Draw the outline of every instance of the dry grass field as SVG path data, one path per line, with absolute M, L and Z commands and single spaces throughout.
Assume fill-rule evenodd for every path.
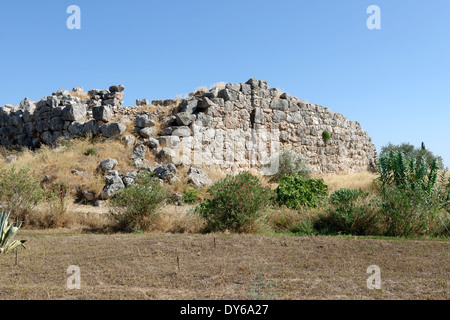
M 389 240 L 347 237 L 266 237 L 258 235 L 239 235 L 217 234 L 202 235 L 178 234 L 87 234 L 56 231 L 21 231 L 20 236 L 28 241 L 28 248 L 19 252 L 16 266 L 14 254 L 1 257 L 0 299 L 207 299 L 246 299 L 257 296 L 252 290 L 259 286 L 263 289 L 260 298 L 264 298 L 268 288 L 268 298 L 277 300 L 304 299 L 449 299 L 450 266 L 449 261 L 450 243 L 446 241 L 425 241 Z M 369 276 L 366 272 L 369 265 L 378 265 L 381 271 L 381 289 L 369 290 L 365 284 Z M 79 265 L 81 274 L 81 288 L 69 290 L 66 286 L 69 265 Z
M 68 191 L 63 208 L 42 201 L 30 212 L 29 223 L 20 230 L 18 238 L 27 240 L 27 249 L 19 251 L 17 266 L 14 253 L 0 256 L 0 299 L 211 299 L 246 299 L 258 297 L 280 300 L 303 299 L 449 299 L 450 262 L 449 255 L 450 243 L 447 238 L 413 240 L 359 237 L 293 236 L 295 227 L 321 214 L 321 209 L 293 210 L 284 207 L 267 209 L 263 219 L 258 220 L 251 234 L 201 234 L 205 222 L 191 211 L 197 204 L 178 206 L 168 203 L 161 209 L 160 217 L 148 233 L 134 234 L 108 233 L 113 222 L 108 207 L 96 207 L 74 202 L 81 188 L 98 194 L 104 186 L 104 179 L 95 169 L 104 158 L 115 158 L 119 161 L 118 170 L 124 172 L 135 170 L 130 160 L 131 151 L 118 141 L 106 143 L 84 139 L 53 149 L 44 147 L 37 151 L 11 152 L 18 157 L 11 163 L 0 157 L 0 168 L 7 169 L 28 167 L 39 182 L 48 175 L 53 185 L 65 184 Z M 322 176 L 330 194 L 342 187 L 370 191 L 375 174 L 367 172 L 353 174 Z M 81 271 L 81 289 L 69 290 L 66 286 L 67 268 L 72 265 L 79 266 Z M 380 290 L 368 290 L 366 283 L 368 277 L 367 268 L 372 265 L 380 266 L 382 284 Z M 180 169 L 180 181 L 171 187 L 171 192 L 183 194 L 192 187 L 187 182 L 185 170 Z M 206 170 L 213 181 L 224 178 L 225 174 L 217 170 Z M 264 185 L 277 186 L 253 170 Z M 206 196 L 206 188 L 198 191 L 196 197 L 200 200 Z M 147 161 L 152 165 L 155 159 L 148 152 Z M 73 169 L 84 171 L 82 175 L 72 173 Z M 1 150 L 5 157 L 11 151 Z M 259 286 L 260 294 L 253 292 Z

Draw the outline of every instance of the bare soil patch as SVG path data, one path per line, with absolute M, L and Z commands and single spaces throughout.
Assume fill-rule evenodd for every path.
M 216 299 L 248 299 L 255 283 L 270 285 L 270 298 L 278 299 L 449 299 L 450 266 L 449 261 L 450 243 L 446 241 L 418 241 L 331 237 L 268 237 L 257 235 L 238 235 L 216 234 L 201 235 L 179 234 L 85 234 L 57 231 L 28 231 L 20 231 L 19 238 L 27 239 L 28 249 L 19 252 L 17 266 L 14 254 L 0 256 L 0 299 Z M 366 272 L 370 264 L 381 267 L 381 290 L 367 290 L 366 281 L 369 276 Z M 80 266 L 81 273 L 81 290 L 66 288 L 67 268 L 72 265 Z M 258 274 L 261 280 L 255 280 Z

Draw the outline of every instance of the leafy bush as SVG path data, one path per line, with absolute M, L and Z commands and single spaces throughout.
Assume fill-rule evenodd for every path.
M 327 143 L 331 140 L 330 132 L 329 134 L 329 132 L 325 130 L 324 132 L 323 130 L 322 136 L 326 144 Z
M 437 166 L 440 170 L 444 168 L 443 161 L 442 157 L 436 156 L 430 151 L 426 149 L 423 142 L 421 148 L 417 148 L 409 143 L 403 143 L 399 145 L 395 145 L 390 143 L 381 148 L 381 152 L 380 153 L 379 158 L 383 158 L 387 156 L 391 153 L 396 154 L 399 152 L 403 154 L 404 158 L 408 161 L 411 159 L 416 159 L 417 163 L 424 159 L 430 167 L 435 159 Z
M 408 160 L 403 153 L 399 152 L 395 153 L 392 152 L 379 158 L 379 171 L 380 177 L 377 181 L 377 191 L 381 199 L 381 214 L 385 227 L 385 234 L 391 236 L 407 236 L 431 233 L 433 228 L 439 224 L 438 217 L 440 211 L 445 205 L 446 197 L 448 197 L 448 193 L 445 188 L 443 174 L 441 179 L 438 179 L 438 168 L 437 159 L 434 158 L 430 166 L 424 157 L 418 160 L 411 156 Z
M 374 199 L 370 198 L 368 193 L 363 192 L 362 190 L 348 189 L 343 188 L 335 192 L 330 196 L 328 209 L 326 214 L 321 216 L 318 220 L 315 225 L 320 230 L 327 230 L 323 233 L 339 233 L 361 235 L 375 234 L 379 232 L 376 227 L 378 208 L 378 202 Z
M 407 185 L 402 188 L 388 185 L 383 187 L 380 191 L 382 198 L 382 204 L 381 213 L 386 230 L 384 235 L 393 236 L 403 236 L 407 237 L 413 235 L 418 235 L 432 233 L 432 229 L 439 224 L 438 218 L 438 214 L 440 210 L 440 205 L 435 191 L 430 194 L 423 190 L 418 188 L 414 189 Z
M 182 198 L 182 202 L 186 204 L 193 204 L 197 202 L 198 201 L 197 197 L 198 193 L 198 191 L 194 189 L 187 189 L 185 193 L 183 194 Z
M 309 165 L 307 160 L 300 154 L 290 149 L 285 149 L 279 157 L 279 168 L 277 173 L 271 177 L 271 181 L 280 181 L 282 177 L 286 175 L 288 176 L 296 173 L 300 176 L 307 178 L 311 173 L 311 169 Z
M 211 198 L 201 204 L 195 209 L 206 221 L 208 231 L 222 231 L 227 230 L 239 232 L 244 232 L 249 231 L 253 223 L 260 215 L 261 210 L 269 205 L 273 194 L 269 187 L 263 187 L 258 178 L 247 172 L 243 172 L 235 176 L 227 175 L 226 178 L 216 183 L 207 190 Z
M 0 170 L 0 203 L 7 212 L 12 212 L 15 219 L 26 222 L 29 214 L 34 206 L 42 199 L 44 193 L 40 186 L 40 182 L 34 178 L 27 168 L 23 168 L 18 171 L 14 168 L 8 170 L 6 169 Z
M 85 156 L 93 156 L 97 154 L 97 152 L 95 148 L 93 147 L 89 147 L 84 153 Z
M 133 185 L 118 192 L 112 200 L 113 210 L 118 221 L 118 228 L 127 231 L 132 231 L 136 229 L 144 230 L 148 230 L 158 216 L 158 210 L 163 203 L 168 197 L 168 193 L 160 183 L 153 176 L 149 171 L 141 171 L 138 175 Z
M 284 176 L 275 191 L 276 197 L 276 201 L 281 205 L 285 205 L 289 208 L 295 209 L 301 206 L 312 207 L 318 207 L 327 196 L 328 189 L 327 185 L 324 184 L 323 179 L 306 179 L 295 173 L 290 176 Z

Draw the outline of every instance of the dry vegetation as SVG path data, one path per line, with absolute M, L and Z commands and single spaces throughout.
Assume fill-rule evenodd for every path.
M 19 264 L 14 266 L 15 255 L 2 256 L 0 260 L 2 275 L 0 282 L 0 299 L 248 299 L 257 274 L 262 275 L 263 284 L 270 285 L 270 298 L 275 299 L 448 299 L 449 266 L 448 262 L 449 241 L 417 241 L 359 237 L 291 236 L 298 225 L 306 224 L 322 213 L 319 209 L 305 209 L 269 208 L 255 224 L 252 235 L 216 234 L 201 235 L 205 222 L 194 212 L 195 204 L 179 206 L 168 204 L 163 207 L 149 233 L 141 234 L 108 233 L 113 220 L 108 207 L 100 208 L 72 203 L 80 186 L 99 193 L 105 184 L 102 176 L 95 171 L 98 165 L 104 158 L 116 158 L 119 162 L 118 171 L 123 172 L 136 170 L 130 161 L 131 151 L 118 141 L 101 142 L 84 139 L 64 143 L 55 149 L 44 147 L 37 151 L 11 152 L 18 157 L 12 162 L 0 159 L 0 168 L 29 168 L 40 179 L 50 175 L 52 183 L 65 183 L 71 195 L 62 201 L 42 203 L 33 210 L 33 223 L 19 232 L 19 238 L 27 240 L 28 249 L 19 252 Z M 369 190 L 376 175 L 368 172 L 354 174 L 323 177 L 331 193 L 341 188 Z M 68 276 L 66 270 L 71 264 L 81 267 L 82 281 L 80 290 L 69 290 L 65 287 Z M 382 290 L 367 290 L 367 267 L 375 264 L 381 268 Z M 171 191 L 183 194 L 192 187 L 187 183 L 186 170 L 179 168 L 180 181 L 171 187 Z M 225 178 L 225 173 L 215 168 L 206 169 L 211 179 L 215 181 Z M 276 186 L 265 177 L 252 170 L 264 185 Z M 196 196 L 199 200 L 206 198 L 207 188 L 197 190 Z M 83 171 L 87 176 L 72 174 L 72 169 Z M 92 147 L 96 154 L 86 156 L 86 151 Z M 35 228 L 58 228 L 39 231 Z M 154 164 L 154 159 L 149 155 L 147 160 Z M 12 151 L 1 150 L 4 155 Z
M 269 298 L 275 299 L 448 299 L 448 286 L 450 270 L 448 263 L 449 242 L 436 241 L 402 241 L 331 237 L 267 237 L 252 235 L 234 235 L 220 234 L 198 235 L 162 234 L 121 234 L 103 235 L 21 231 L 20 236 L 27 240 L 28 249 L 19 252 L 18 265 L 14 266 L 15 255 L 2 256 L 0 260 L 2 275 L 0 282 L 0 299 L 228 299 L 248 299 L 257 274 L 262 276 L 261 284 L 270 285 Z M 368 290 L 365 284 L 369 275 L 365 272 L 371 264 L 381 267 L 381 290 Z M 67 268 L 72 265 L 79 265 L 81 273 L 81 290 L 67 290 L 66 283 L 68 277 Z
M 377 174 L 367 171 L 364 172 L 356 173 L 351 173 L 344 175 L 324 175 L 319 177 L 323 178 L 325 183 L 328 187 L 330 194 L 342 188 L 353 189 L 361 189 L 365 192 L 369 191 L 372 188 L 373 180 L 379 176 Z
M 100 162 L 107 158 L 112 158 L 117 159 L 119 163 L 116 168 L 121 172 L 135 171 L 131 161 L 131 149 L 126 147 L 119 141 L 108 141 L 104 143 L 99 141 L 93 141 L 89 139 L 81 139 L 79 140 L 72 140 L 55 148 L 44 146 L 35 151 L 25 149 L 19 152 L 15 152 L 18 159 L 10 163 L 6 162 L 3 158 L 0 158 L 0 167 L 3 169 L 17 168 L 15 169 L 29 168 L 36 178 L 42 181 L 47 175 L 52 183 L 64 183 L 68 188 L 74 198 L 79 187 L 93 191 L 97 194 L 101 192 L 104 185 L 104 179 L 101 175 L 97 173 L 97 168 Z M 89 148 L 96 151 L 94 155 L 85 155 Z M 73 169 L 86 173 L 83 175 L 72 174 Z M 155 161 L 149 156 L 148 161 Z

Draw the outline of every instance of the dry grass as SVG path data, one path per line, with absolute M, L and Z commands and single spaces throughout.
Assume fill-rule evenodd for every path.
M 188 205 L 182 206 L 166 205 L 163 211 L 160 215 L 153 228 L 152 229 L 153 232 L 174 233 L 201 233 L 204 228 L 204 220 L 196 214 L 193 211 L 196 205 Z
M 14 266 L 15 255 L 4 255 L 0 261 L 2 276 L 0 283 L 0 299 L 140 299 L 221 300 L 248 299 L 251 287 L 255 284 L 255 273 L 262 273 L 264 281 L 272 283 L 271 296 L 275 300 L 309 299 L 448 299 L 448 285 L 450 269 L 448 263 L 449 242 L 437 241 L 393 241 L 358 238 L 303 237 L 268 237 L 249 235 L 212 234 L 208 235 L 134 234 L 117 234 L 109 235 L 22 231 L 19 237 L 27 240 L 28 249 L 19 252 L 18 265 Z M 381 272 L 381 290 L 367 290 L 366 282 L 369 276 L 366 272 L 370 265 L 379 265 Z M 68 290 L 66 286 L 68 277 L 67 270 L 70 265 L 80 266 L 81 275 L 81 289 Z
M 68 146 L 61 145 L 55 149 L 47 146 L 42 146 L 39 150 L 31 151 L 27 149 L 20 152 L 16 152 L 17 160 L 11 163 L 7 163 L 4 159 L 0 159 L 0 167 L 4 169 L 9 169 L 13 167 L 17 169 L 26 167 L 30 169 L 38 180 L 42 180 L 45 176 L 49 176 L 52 183 L 64 183 L 67 187 L 71 196 L 76 197 L 78 188 L 87 189 L 98 194 L 101 192 L 104 186 L 104 180 L 103 176 L 97 173 L 97 168 L 100 162 L 107 158 L 115 158 L 119 163 L 116 169 L 120 172 L 127 172 L 135 170 L 131 162 L 131 150 L 126 147 L 119 141 L 94 142 L 89 139 L 81 139 L 79 140 L 71 140 Z M 93 148 L 97 155 L 84 155 L 89 148 Z M 85 175 L 78 175 L 72 174 L 72 169 L 76 169 L 85 173 Z
M 353 189 L 357 189 L 361 188 L 364 192 L 371 190 L 372 186 L 373 180 L 378 177 L 376 174 L 368 171 L 363 172 L 346 174 L 344 175 L 322 175 L 317 177 L 323 178 L 326 185 L 328 185 L 330 194 L 342 188 Z
M 212 89 L 213 88 L 217 88 L 219 90 L 225 89 L 226 85 L 226 83 L 224 82 L 217 82 L 219 83 L 215 83 L 209 87 Z
M 90 98 L 87 92 L 76 92 L 72 91 L 71 93 L 70 91 L 70 95 L 74 97 L 77 97 L 81 99 L 89 100 Z

